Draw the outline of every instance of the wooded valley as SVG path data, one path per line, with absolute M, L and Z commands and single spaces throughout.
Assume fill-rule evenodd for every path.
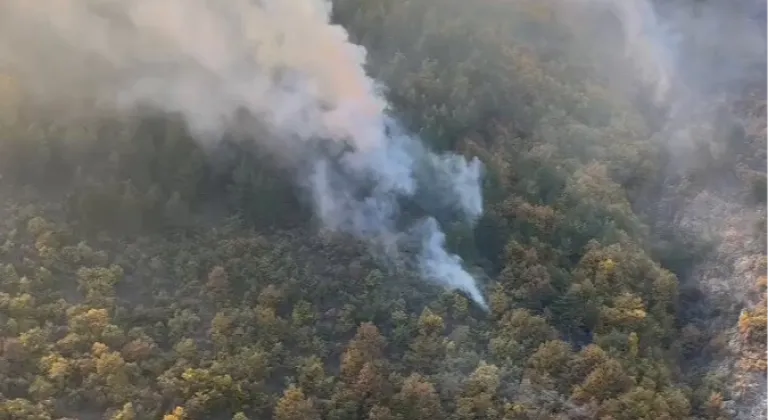
M 135 419 L 330 420 L 749 419 L 764 405 L 766 364 L 766 158 L 765 57 L 754 73 L 704 91 L 694 116 L 652 100 L 653 83 L 638 77 L 637 64 L 622 54 L 621 27 L 608 15 L 577 14 L 560 0 L 475 1 L 387 0 L 336 0 L 332 16 L 368 54 L 367 72 L 384 86 L 394 117 L 432 149 L 478 157 L 483 163 L 484 213 L 474 226 L 442 221 L 449 249 L 460 256 L 488 299 L 488 313 L 463 294 L 426 281 L 410 268 L 383 264 L 357 238 L 322 227 L 291 173 L 247 142 L 230 139 L 206 149 L 177 115 L 71 119 L 32 103 L 10 75 L 0 74 L 0 382 L 0 419 Z M 675 2 L 682 9 L 701 2 Z

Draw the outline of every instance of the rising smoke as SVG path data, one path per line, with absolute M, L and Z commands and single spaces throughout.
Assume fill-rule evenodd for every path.
M 756 262 L 765 256 L 764 232 L 758 235 L 756 221 L 766 218 L 765 204 L 743 199 L 743 187 L 729 178 L 740 171 L 755 171 L 765 176 L 765 162 L 764 115 L 756 117 L 762 121 L 763 134 L 751 134 L 761 143 L 758 150 L 749 148 L 750 116 L 733 106 L 746 96 L 753 95 L 763 102 L 766 89 L 766 4 L 763 0 L 699 1 L 604 0 L 571 0 L 578 3 L 610 9 L 621 23 L 626 57 L 636 64 L 640 77 L 653 88 L 652 99 L 657 106 L 669 109 L 655 138 L 662 142 L 670 158 L 664 176 L 673 180 L 658 193 L 648 211 L 658 229 L 712 243 L 715 247 L 701 262 L 689 268 L 690 274 L 680 280 L 683 284 L 694 285 L 711 299 L 705 305 L 717 305 L 719 309 L 704 308 L 709 314 L 705 328 L 711 333 L 725 332 L 731 339 L 728 344 L 733 356 L 712 361 L 706 368 L 711 372 L 727 370 L 728 389 L 733 399 L 730 411 L 734 419 L 766 418 L 766 376 L 745 371 L 733 359 L 741 358 L 741 343 L 734 331 L 738 316 L 731 308 L 751 308 L 759 299 L 751 293 L 757 278 L 766 274 Z M 708 177 L 690 197 L 679 197 L 677 177 L 685 176 L 694 169 L 707 172 Z M 738 153 L 728 147 L 742 149 L 741 164 L 729 160 L 719 168 L 710 164 L 710 160 L 699 161 L 697 151 L 704 149 L 714 159 Z M 667 211 L 665 203 L 674 203 L 675 210 Z M 742 131 L 733 129 L 743 125 Z
M 366 50 L 349 42 L 344 28 L 330 24 L 330 4 L 323 0 L 35 0 L 6 0 L 0 3 L 0 70 L 9 73 L 40 102 L 73 112 L 133 114 L 146 109 L 182 115 L 196 137 L 210 145 L 242 121 L 236 117 L 244 111 L 271 135 L 259 143 L 297 167 L 299 183 L 310 191 L 318 218 L 330 229 L 351 233 L 397 259 L 409 258 L 425 277 L 441 285 L 468 293 L 479 306 L 486 308 L 485 301 L 473 278 L 463 269 L 461 259 L 445 250 L 445 236 L 435 218 L 430 217 L 412 226 L 402 226 L 400 206 L 403 199 L 434 198 L 423 208 L 462 214 L 467 222 L 474 222 L 482 212 L 480 181 L 482 166 L 477 159 L 468 162 L 458 155 L 434 155 L 415 139 L 403 133 L 387 115 L 387 104 L 376 84 L 364 71 Z M 414 254 L 399 251 L 401 241 L 420 244 Z

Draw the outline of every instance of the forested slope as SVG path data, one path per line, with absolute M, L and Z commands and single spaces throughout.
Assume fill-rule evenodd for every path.
M 369 73 L 384 85 L 395 116 L 433 148 L 479 157 L 484 162 L 484 214 L 475 227 L 446 223 L 449 244 L 482 285 L 491 311 L 485 312 L 463 294 L 426 283 L 406 266 L 382 264 L 355 239 L 320 227 L 291 173 L 246 143 L 231 140 L 209 149 L 194 140 L 182 120 L 171 114 L 154 118 L 67 118 L 65 110 L 41 108 L 8 76 L 0 84 L 0 189 L 3 215 L 0 236 L 0 419 L 275 419 L 279 420 L 574 419 L 750 419 L 764 394 L 766 324 L 765 191 L 765 75 L 711 94 L 725 97 L 716 113 L 673 120 L 666 104 L 654 102 L 655 81 L 637 76 L 637 63 L 623 56 L 620 23 L 608 13 L 595 16 L 557 1 L 338 0 L 333 15 L 369 53 Z

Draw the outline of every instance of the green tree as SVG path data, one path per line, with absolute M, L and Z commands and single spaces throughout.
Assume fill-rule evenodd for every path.
M 393 398 L 393 402 L 394 412 L 404 420 L 415 420 L 429 418 L 444 418 L 442 407 L 437 393 L 433 385 L 420 375 L 413 374 L 406 379 L 401 389 Z
M 284 391 L 283 395 L 277 403 L 274 413 L 275 420 L 320 420 L 319 414 L 315 408 L 312 400 L 305 397 L 301 389 L 294 386 L 291 386 Z

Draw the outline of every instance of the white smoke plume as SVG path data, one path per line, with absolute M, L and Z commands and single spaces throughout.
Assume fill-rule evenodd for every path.
M 734 110 L 734 104 L 744 98 L 749 88 L 755 96 L 765 94 L 766 61 L 765 2 L 760 0 L 661 1 L 641 0 L 571 0 L 610 9 L 622 24 L 626 57 L 635 63 L 644 81 L 654 88 L 653 97 L 655 103 L 670 108 L 658 135 L 671 156 L 670 165 L 665 170 L 671 177 L 708 163 L 698 161 L 695 151 L 704 147 L 715 157 L 725 153 L 726 144 L 731 141 L 728 121 L 741 123 L 748 129 L 750 116 Z M 672 189 L 658 199 L 658 226 L 668 226 L 685 236 L 699 238 L 714 244 L 705 261 L 693 265 L 683 283 L 693 283 L 710 298 L 706 305 L 719 307 L 706 322 L 710 332 L 729 337 L 728 348 L 732 355 L 717 358 L 706 367 L 709 371 L 727 372 L 727 390 L 731 394 L 728 411 L 733 419 L 766 418 L 766 376 L 743 368 L 738 360 L 752 350 L 742 343 L 736 328 L 738 316 L 730 314 L 729 307 L 747 309 L 762 303 L 752 290 L 764 271 L 751 262 L 765 255 L 765 236 L 756 235 L 757 221 L 765 218 L 765 204 L 753 203 L 740 198 L 741 188 L 731 183 L 710 180 L 695 196 L 682 200 L 669 200 L 680 192 Z M 747 168 L 765 174 L 765 162 L 757 164 L 751 156 L 740 156 L 744 164 L 727 163 L 733 173 Z M 664 202 L 676 202 L 680 207 L 672 219 L 664 212 Z M 740 139 L 746 151 L 749 139 Z M 718 168 L 704 168 L 716 175 Z
M 468 162 L 459 156 L 433 154 L 412 137 L 401 133 L 387 115 L 387 104 L 373 80 L 364 71 L 366 51 L 350 42 L 344 28 L 330 24 L 330 4 L 324 0 L 5 0 L 0 3 L 0 72 L 9 73 L 45 104 L 67 104 L 62 111 L 90 103 L 89 112 L 134 113 L 147 108 L 182 115 L 200 141 L 214 141 L 233 128 L 243 110 L 271 132 L 271 138 L 259 142 L 293 164 L 300 162 L 301 183 L 311 191 L 318 217 L 327 228 L 350 233 L 403 257 L 397 246 L 404 238 L 421 244 L 415 262 L 426 278 L 446 287 L 467 292 L 480 307 L 487 306 L 473 278 L 463 269 L 461 260 L 444 249 L 444 234 L 433 218 L 415 227 L 401 227 L 399 202 L 405 198 L 418 203 L 424 197 L 434 197 L 421 207 L 462 214 L 472 223 L 483 212 L 480 182 L 482 167 L 477 159 Z
M 622 40 L 622 58 L 633 65 L 635 70 L 631 77 L 641 80 L 653 89 L 652 98 L 658 105 L 668 99 L 674 76 L 673 62 L 674 38 L 667 27 L 660 22 L 650 1 L 646 0 L 564 0 L 564 14 L 580 24 L 587 21 L 594 25 L 600 25 L 593 16 L 606 16 L 602 12 L 606 11 L 618 21 Z M 600 44 L 594 48 L 603 48 Z
M 700 101 L 702 94 L 718 89 L 733 91 L 737 83 L 756 78 L 754 70 L 763 71 L 766 57 L 764 21 L 765 3 L 759 0 L 660 1 L 646 0 L 565 0 L 565 4 L 569 4 L 582 14 L 594 14 L 598 11 L 607 10 L 619 21 L 623 38 L 624 58 L 635 65 L 637 76 L 655 89 L 652 95 L 657 104 L 673 104 L 685 101 Z M 692 106 L 688 103 L 679 106 Z

